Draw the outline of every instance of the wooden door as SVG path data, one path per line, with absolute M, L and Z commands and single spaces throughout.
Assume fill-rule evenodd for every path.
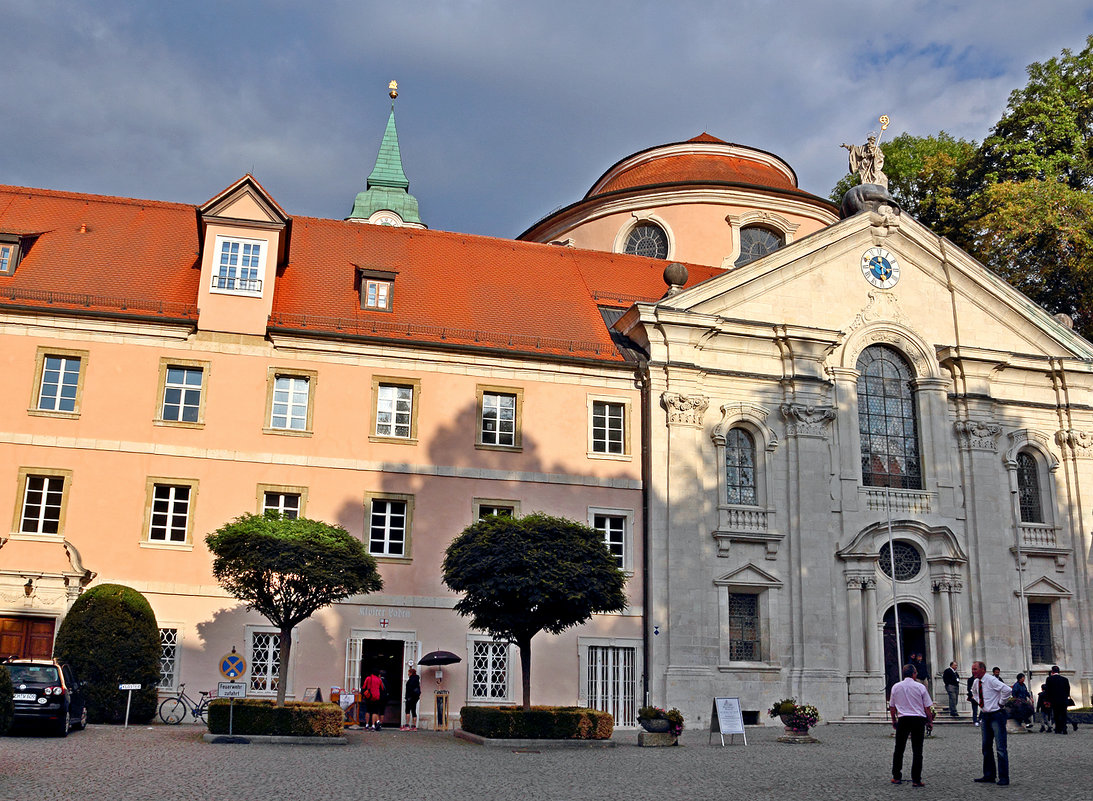
M 55 621 L 50 618 L 22 617 L 0 617 L 0 658 L 8 657 L 49 659 L 52 655 L 54 636 Z

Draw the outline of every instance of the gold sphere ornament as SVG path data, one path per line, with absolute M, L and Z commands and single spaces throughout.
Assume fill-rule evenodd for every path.
M 389 96 L 393 99 L 397 98 L 398 94 L 398 90 L 397 81 L 393 80 L 389 84 Z

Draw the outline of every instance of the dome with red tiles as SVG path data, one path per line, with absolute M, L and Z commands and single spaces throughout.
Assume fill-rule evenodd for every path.
M 784 161 L 767 152 L 730 143 L 704 132 L 685 142 L 658 146 L 629 156 L 615 164 L 600 177 L 586 195 L 586 199 L 618 191 L 627 191 L 642 187 L 689 184 L 738 184 L 785 190 L 797 190 L 796 174 Z

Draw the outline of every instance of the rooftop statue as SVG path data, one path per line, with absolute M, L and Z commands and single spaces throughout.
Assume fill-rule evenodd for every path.
M 843 195 L 841 207 L 841 217 L 845 218 L 866 210 L 877 212 L 884 206 L 890 207 L 894 213 L 899 214 L 899 206 L 888 192 L 888 177 L 883 173 L 884 155 L 878 143 L 878 135 L 870 134 L 865 145 L 851 145 L 844 143 L 840 146 L 849 150 L 849 169 L 860 176 L 861 184 L 853 187 Z M 882 115 L 879 119 L 881 126 L 881 134 L 888 126 L 890 121 L 888 115 Z
M 877 136 L 871 134 L 865 145 L 852 145 L 844 143 L 840 146 L 849 150 L 849 169 L 851 173 L 856 173 L 860 176 L 862 184 L 872 184 L 888 188 L 888 178 L 882 171 L 884 160 L 883 152 L 877 143 Z

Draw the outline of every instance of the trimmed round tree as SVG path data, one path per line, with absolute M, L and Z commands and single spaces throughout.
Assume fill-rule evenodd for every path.
M 13 687 L 9 672 L 5 666 L 0 665 L 0 735 L 3 735 L 10 727 L 13 717 Z
M 128 693 L 118 690 L 120 684 L 141 684 L 142 690 L 133 692 L 129 717 L 131 722 L 148 722 L 155 714 L 160 673 L 161 644 L 156 618 L 148 601 L 140 592 L 119 584 L 101 584 L 85 590 L 72 606 L 59 627 L 54 650 L 55 658 L 72 666 L 84 684 L 89 722 L 124 723 Z
M 540 630 L 556 634 L 590 619 L 592 613 L 620 611 L 626 607 L 624 572 L 618 567 L 600 532 L 572 520 L 537 513 L 520 518 L 492 515 L 469 526 L 448 546 L 443 566 L 443 580 L 448 587 L 464 596 L 454 607 L 459 614 L 470 617 L 472 627 L 518 646 L 521 660 L 523 709 L 530 710 L 531 662 L 531 640 Z
M 292 629 L 316 611 L 337 601 L 382 589 L 382 580 L 377 572 L 375 558 L 369 554 L 361 541 L 341 527 L 305 518 L 284 518 L 273 511 L 263 515 L 245 514 L 206 537 L 206 542 L 214 557 L 213 574 L 224 589 L 270 621 L 280 632 L 280 661 L 276 705 L 283 707 L 286 691 Z

